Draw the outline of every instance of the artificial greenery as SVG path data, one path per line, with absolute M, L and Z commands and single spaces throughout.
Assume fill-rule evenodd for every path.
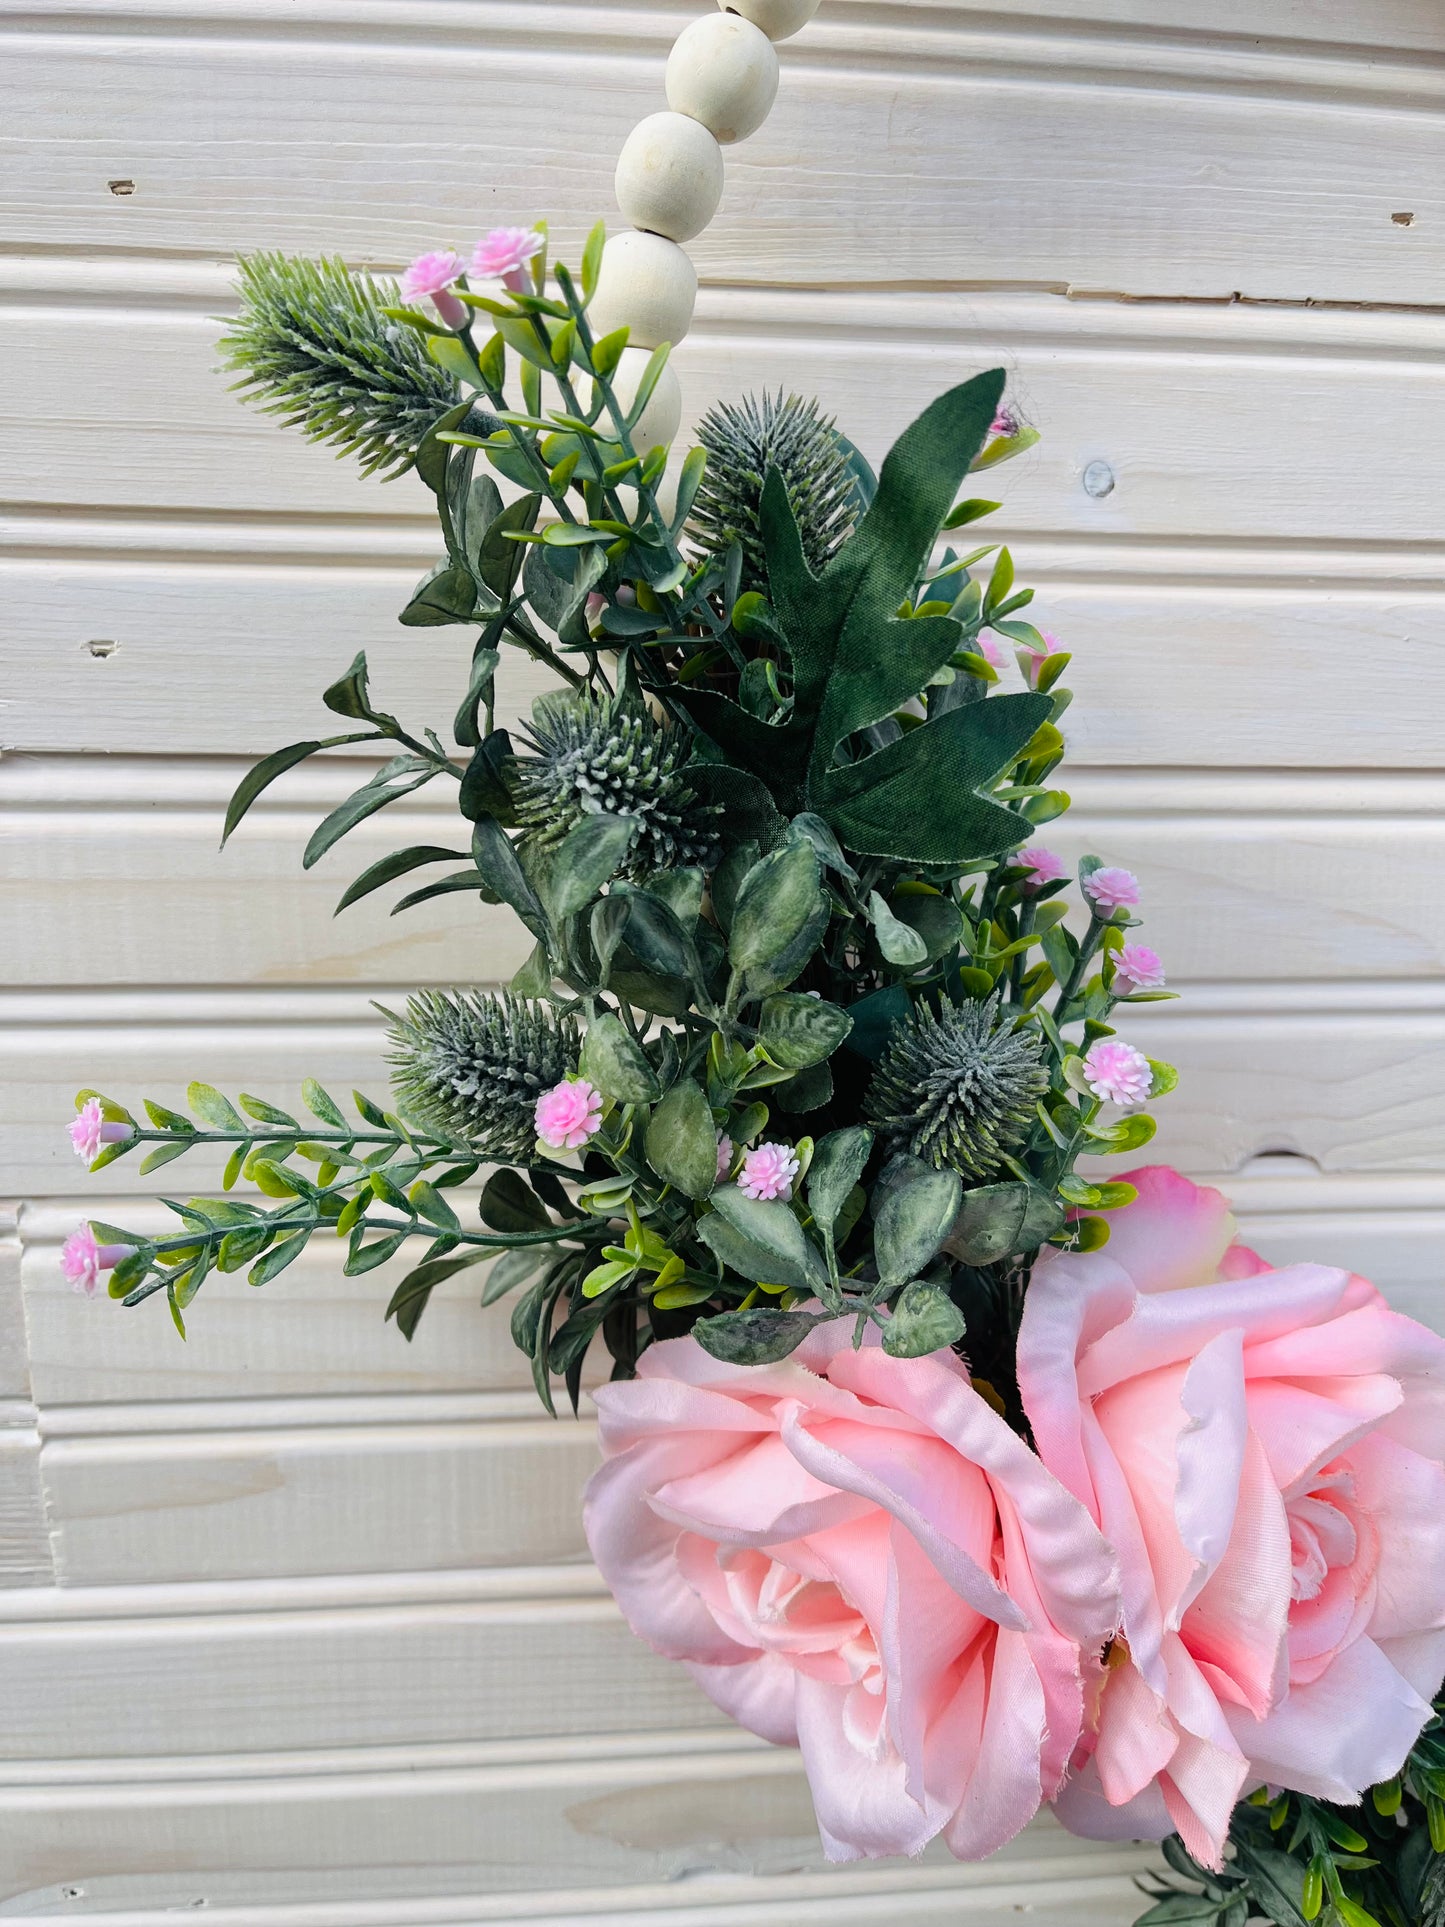
M 469 630 L 447 734 L 378 708 L 362 655 L 323 693 L 347 729 L 278 749 L 242 780 L 226 817 L 229 836 L 270 783 L 325 748 L 381 745 L 389 757 L 312 832 L 302 862 L 315 864 L 360 824 L 428 783 L 454 784 L 461 837 L 391 850 L 350 883 L 338 909 L 400 883 L 399 912 L 451 894 L 510 907 L 535 945 L 507 993 L 425 991 L 390 1018 L 391 1106 L 358 1096 L 355 1118 L 312 1084 L 304 1120 L 263 1099 L 192 1086 L 188 1114 L 149 1104 L 145 1123 L 104 1099 L 105 1119 L 131 1132 L 96 1161 L 144 1150 L 146 1168 L 210 1145 L 229 1151 L 221 1195 L 173 1202 L 182 1228 L 162 1240 L 102 1227 L 125 1254 L 111 1286 L 129 1304 L 164 1290 L 178 1324 L 212 1270 L 273 1279 L 315 1234 L 341 1235 L 350 1274 L 421 1247 L 388 1307 L 409 1337 L 437 1284 L 488 1258 L 487 1299 L 514 1293 L 513 1333 L 549 1406 L 555 1378 L 574 1398 L 594 1344 L 625 1374 L 651 1341 L 691 1331 L 716 1354 L 749 1362 L 785 1356 L 819 1317 L 881 1323 L 888 1350 L 906 1356 L 961 1342 L 992 1358 L 1004 1409 L 1017 1407 L 1006 1363 L 1033 1257 L 1046 1241 L 1093 1247 L 1132 1189 L 1079 1176 L 1079 1155 L 1135 1152 L 1154 1132 L 1149 1115 L 1108 1116 L 1081 1065 L 1119 1003 L 1111 959 L 1132 918 L 1095 910 L 1071 933 L 1063 882 L 1045 882 L 1015 855 L 1069 800 L 1051 781 L 1062 754 L 1062 653 L 1025 690 L 1001 691 L 982 631 L 1036 645 L 1007 549 L 938 547 L 997 505 L 958 495 L 967 476 L 1028 444 L 994 428 L 1004 377 L 988 372 L 946 392 L 906 430 L 876 475 L 810 404 L 765 398 L 713 416 L 714 475 L 704 447 L 686 453 L 664 507 L 665 449 L 638 446 L 634 433 L 668 357 L 660 348 L 620 400 L 624 330 L 596 340 L 587 319 L 604 237 L 597 231 L 575 276 L 539 253 L 524 292 L 458 292 L 469 320 L 449 329 L 329 263 L 251 262 L 231 359 L 289 420 L 336 437 L 370 467 L 411 458 L 436 503 L 444 552 L 402 610 L 402 623 Z M 496 682 L 510 645 L 558 676 L 516 738 L 496 721 Z M 536 1100 L 570 1078 L 587 1086 L 575 1151 L 536 1138 Z M 736 1180 L 765 1141 L 795 1168 L 782 1194 L 754 1196 Z
M 353 276 L 339 259 L 304 260 L 264 252 L 240 262 L 241 310 L 221 342 L 227 370 L 240 377 L 234 385 L 287 425 L 300 426 L 309 439 L 338 444 L 338 453 L 358 455 L 366 472 L 400 473 L 411 466 L 426 434 L 459 397 L 456 382 L 426 353 L 423 341 L 385 312 L 398 298 L 394 286 Z
M 707 467 L 693 508 L 689 531 L 699 548 L 721 559 L 736 542 L 742 554 L 741 590 L 767 592 L 768 581 L 762 522 L 762 494 L 769 470 L 777 469 L 796 519 L 805 560 L 814 574 L 821 572 L 854 526 L 862 505 L 853 449 L 813 401 L 779 392 L 745 397 L 740 402 L 718 402 L 698 422 L 698 440 L 707 457 Z
M 1242 1927 L 1257 1920 L 1290 1927 L 1445 1927 L 1445 1698 L 1436 1699 L 1434 1718 L 1426 1725 L 1396 1779 L 1373 1788 L 1360 1806 L 1342 1807 L 1297 1793 L 1260 1790 L 1235 1809 L 1225 1870 L 1217 1874 L 1198 1866 L 1175 1835 L 1164 1843 L 1164 1856 L 1175 1879 L 1143 1881 L 1152 1903 L 1134 1927 Z

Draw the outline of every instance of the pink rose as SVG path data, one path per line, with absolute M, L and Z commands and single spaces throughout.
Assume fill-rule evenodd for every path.
M 1090 1756 L 1058 1800 L 1059 1817 L 1078 1832 L 1105 1838 L 1161 1837 L 1176 1828 L 1197 1859 L 1218 1867 L 1235 1799 L 1261 1781 L 1347 1804 L 1397 1771 L 1427 1717 L 1445 1660 L 1445 1340 L 1391 1310 L 1367 1280 L 1315 1264 L 1273 1271 L 1234 1239 L 1235 1226 L 1222 1196 L 1157 1166 L 1129 1174 L 1139 1200 L 1110 1214 L 1111 1241 L 1095 1254 L 1048 1254 L 1037 1266 L 1026 1300 L 1018 1353 L 1019 1384 L 1042 1459 L 1088 1508 L 1121 1556 L 1124 1624 L 1081 1756 Z
M 683 1661 L 711 1699 L 764 1739 L 801 1746 L 826 1851 L 833 1860 L 917 1852 L 940 1831 L 956 1856 L 981 1859 L 1013 1837 L 1058 1786 L 1080 1735 L 1084 1696 L 1119 1611 L 1112 1555 L 1084 1512 L 972 1386 L 952 1354 L 897 1361 L 881 1351 L 876 1328 L 855 1352 L 851 1320 L 820 1324 L 788 1360 L 747 1368 L 717 1362 L 689 1337 L 652 1345 L 635 1378 L 597 1391 L 605 1462 L 588 1487 L 584 1518 L 593 1556 L 634 1630 L 662 1654 Z

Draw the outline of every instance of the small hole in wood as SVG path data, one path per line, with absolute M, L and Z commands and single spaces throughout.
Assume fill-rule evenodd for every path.
M 97 659 L 106 659 L 110 657 L 117 651 L 118 643 L 112 639 L 95 639 L 87 642 L 85 647 L 88 654 Z
M 1391 213 L 1391 223 L 1401 227 L 1408 227 L 1412 225 L 1415 217 L 1413 212 L 1405 211 Z
M 127 197 L 133 195 L 135 191 L 135 184 L 133 179 L 121 178 L 108 180 L 108 187 L 111 194 L 118 197 Z

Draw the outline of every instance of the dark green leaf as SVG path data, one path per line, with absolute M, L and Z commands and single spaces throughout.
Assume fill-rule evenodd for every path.
M 477 593 L 474 578 L 469 568 L 460 562 L 443 561 L 430 570 L 419 582 L 398 618 L 402 626 L 437 626 L 471 622 L 476 616 Z
M 637 819 L 601 813 L 582 817 L 567 834 L 553 856 L 548 873 L 547 894 L 553 915 L 558 924 L 588 906 L 624 864 L 638 829 Z
M 532 1232 L 548 1228 L 550 1221 L 546 1208 L 517 1172 L 509 1168 L 501 1168 L 494 1172 L 483 1189 L 479 1204 L 481 1220 L 495 1230 L 506 1233 Z
M 791 945 L 814 917 L 819 901 L 819 872 L 817 854 L 807 841 L 780 848 L 759 860 L 743 878 L 732 913 L 728 951 L 731 968 L 740 973 L 768 965 Z
M 534 935 L 540 937 L 545 933 L 542 907 L 524 873 L 512 844 L 494 818 L 484 815 L 477 820 L 473 833 L 473 857 L 480 875 L 497 900 L 509 903 Z
M 355 792 L 325 817 L 312 834 L 303 853 L 302 866 L 308 869 L 343 836 L 373 814 L 430 781 L 437 772 L 435 766 L 427 764 L 417 770 L 415 758 L 401 758 L 396 761 L 406 766 L 408 780 L 399 780 L 403 772 L 388 764 L 389 775 L 384 772 Z
M 808 1202 L 820 1231 L 830 1231 L 851 1192 L 861 1177 L 873 1144 L 873 1132 L 861 1126 L 851 1126 L 828 1134 L 817 1143 L 806 1181 Z
M 319 739 L 291 745 L 272 753 L 253 766 L 242 779 L 231 797 L 226 813 L 222 841 L 223 846 L 258 796 L 277 778 L 322 748 Z
M 459 800 L 460 813 L 473 823 L 488 815 L 501 825 L 511 827 L 515 821 L 515 809 L 505 776 L 513 755 L 509 733 L 504 728 L 490 733 L 476 749 L 461 782 Z
M 963 1187 L 956 1172 L 936 1171 L 918 1163 L 902 1181 L 887 1191 L 877 1209 L 874 1231 L 874 1252 L 880 1276 L 888 1284 L 902 1283 L 916 1277 L 941 1246 L 957 1216 Z
M 869 1061 L 876 1061 L 882 1054 L 895 1024 L 908 1016 L 913 1006 L 907 992 L 900 984 L 891 984 L 862 998 L 848 1007 L 847 1012 L 854 1024 L 847 1040 L 848 1048 Z
M 336 905 L 336 914 L 381 886 L 418 868 L 435 862 L 464 860 L 466 853 L 434 846 L 409 846 L 388 854 L 369 866 L 346 890 Z M 286 1121 L 284 1115 L 276 1121 Z
M 481 543 L 476 567 L 481 580 L 503 606 L 511 600 L 526 546 L 508 539 L 510 534 L 533 530 L 542 501 L 540 494 L 530 493 L 506 505 L 490 524 Z
M 819 1321 L 811 1314 L 758 1308 L 745 1311 L 728 1312 L 696 1322 L 691 1333 L 706 1352 L 725 1363 L 753 1366 L 777 1362 L 792 1353 Z
M 723 1262 L 752 1283 L 769 1283 L 811 1292 L 825 1290 L 829 1278 L 823 1260 L 790 1207 L 781 1201 L 752 1199 L 733 1185 L 723 1185 L 712 1192 L 713 1211 L 699 1221 L 698 1234 Z
M 253 1286 L 260 1286 L 269 1282 L 300 1255 L 309 1240 L 310 1231 L 304 1230 L 281 1241 L 257 1260 L 248 1274 L 248 1282 Z M 229 1245 L 238 1234 L 228 1234 L 225 1244 Z
M 659 1177 L 688 1196 L 699 1200 L 709 1195 L 716 1183 L 718 1137 L 708 1102 L 703 1090 L 689 1077 L 674 1084 L 652 1112 L 644 1138 L 647 1160 Z
M 801 1070 L 824 1061 L 839 1047 L 853 1027 L 849 1014 L 835 1005 L 802 993 L 781 992 L 764 999 L 759 1014 L 759 1039 L 774 1062 L 791 1070 Z
M 579 1070 L 604 1096 L 619 1104 L 655 1103 L 661 1095 L 659 1083 L 644 1051 L 615 1014 L 603 1011 L 588 1024 Z
M 893 1305 L 883 1333 L 883 1349 L 891 1356 L 902 1358 L 918 1357 L 953 1346 L 965 1333 L 964 1316 L 946 1292 L 928 1283 L 916 1281 L 907 1285 Z

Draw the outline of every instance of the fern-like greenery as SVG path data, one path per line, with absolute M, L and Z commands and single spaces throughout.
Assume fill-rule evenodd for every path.
M 261 407 L 317 441 L 337 444 L 339 454 L 356 455 L 365 471 L 389 479 L 411 468 L 422 439 L 435 421 L 459 399 L 455 382 L 428 356 L 424 337 L 383 313 L 400 299 L 394 284 L 354 276 L 339 259 L 306 260 L 262 252 L 239 262 L 242 310 L 221 342 L 225 370 L 240 377 L 233 385 Z

